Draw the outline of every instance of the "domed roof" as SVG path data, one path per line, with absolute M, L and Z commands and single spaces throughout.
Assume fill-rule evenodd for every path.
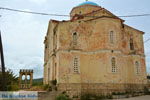
M 85 1 L 87 2 L 84 2 L 78 5 L 79 6 L 86 5 L 90 5 L 99 6 L 99 5 L 95 3 L 90 1 Z

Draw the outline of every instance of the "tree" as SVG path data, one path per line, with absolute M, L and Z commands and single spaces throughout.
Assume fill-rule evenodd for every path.
M 11 70 L 7 70 L 5 73 L 5 78 L 7 79 L 4 79 L 8 81 L 6 81 L 6 85 L 7 91 L 16 90 L 20 89 L 18 87 L 18 76 L 17 78 L 15 74 L 14 76 L 14 74 Z M 3 83 L 2 79 L 3 81 L 2 73 L 1 71 L 0 74 L 0 92 L 2 88 L 2 81 Z

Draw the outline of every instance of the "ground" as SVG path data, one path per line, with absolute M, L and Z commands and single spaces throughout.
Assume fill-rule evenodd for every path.
M 116 100 L 150 100 L 150 95 L 145 95 L 147 96 L 142 96 L 129 98 L 121 99 L 113 99 Z

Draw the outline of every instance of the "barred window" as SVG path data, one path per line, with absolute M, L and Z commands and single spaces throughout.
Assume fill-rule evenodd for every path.
M 79 73 L 79 59 L 78 58 L 74 58 L 73 67 L 74 74 L 75 73 Z
M 73 34 L 73 45 L 77 45 L 77 33 L 75 31 Z
M 116 61 L 117 60 L 113 57 L 111 60 L 112 66 L 112 71 L 113 73 L 117 72 Z
M 114 43 L 114 32 L 112 31 L 111 30 L 109 36 L 110 34 L 110 43 Z
M 134 50 L 134 47 L 133 38 L 130 38 L 130 50 Z
M 138 61 L 136 61 L 135 63 L 136 69 L 135 67 L 136 71 L 136 74 L 139 74 L 140 72 L 140 65 Z

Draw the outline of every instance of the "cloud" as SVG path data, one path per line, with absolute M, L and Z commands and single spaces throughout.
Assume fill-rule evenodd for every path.
M 38 4 L 42 4 L 47 2 L 49 0 L 28 0 L 31 2 Z
M 13 14 L 9 14 L 9 16 L 4 14 L 2 20 L 3 26 L 1 27 L 2 31 L 4 48 L 5 58 L 6 67 L 13 70 L 15 74 L 19 75 L 18 74 L 20 69 L 34 69 L 34 78 L 39 78 L 43 76 L 43 62 L 44 64 L 43 57 L 43 51 L 44 53 L 43 46 L 44 46 L 43 42 L 44 38 L 47 28 L 47 24 L 43 24 L 43 22 L 38 20 L 35 16 L 30 14 L 17 13 Z

